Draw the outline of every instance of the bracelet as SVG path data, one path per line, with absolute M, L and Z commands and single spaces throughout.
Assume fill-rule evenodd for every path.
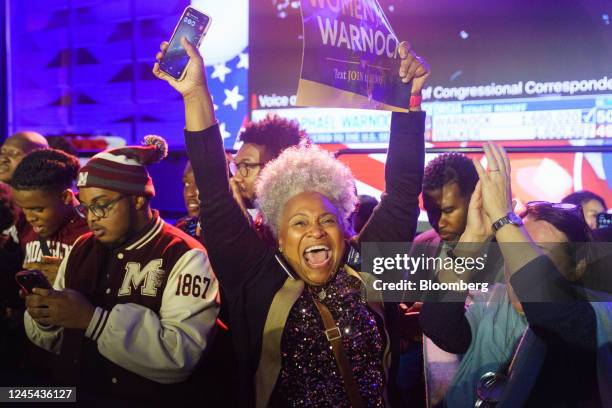
M 409 108 L 415 108 L 420 106 L 422 102 L 422 96 L 419 92 L 419 94 L 414 94 L 410 96 L 409 103 Z

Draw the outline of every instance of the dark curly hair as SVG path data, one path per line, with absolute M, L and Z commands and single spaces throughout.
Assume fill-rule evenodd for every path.
M 569 203 L 582 206 L 587 202 L 593 200 L 599 201 L 604 209 L 608 208 L 603 198 L 593 192 L 584 190 L 585 191 L 578 191 L 570 194 L 561 200 L 562 203 Z
M 438 190 L 448 183 L 456 182 L 459 187 L 461 195 L 465 197 L 471 196 L 479 179 L 477 172 L 471 160 L 463 154 L 454 152 L 440 155 L 430 162 L 429 162 L 424 171 L 423 186 L 423 190 Z
M 69 139 L 65 137 L 61 136 L 47 136 L 46 138 L 49 144 L 49 147 L 55 149 L 63 151 L 73 156 L 77 156 L 78 151 Z
M 284 150 L 289 147 L 304 144 L 309 144 L 310 141 L 305 132 L 299 128 L 299 124 L 295 121 L 293 121 L 277 116 L 271 116 L 259 121 L 249 123 L 239 137 L 240 141 L 264 146 L 271 159 L 276 158 Z
M 56 149 L 41 149 L 28 154 L 17 167 L 11 181 L 11 186 L 17 190 L 43 190 L 56 191 L 65 189 L 71 187 L 76 179 L 80 166 L 78 158 Z
M 4 184 L 0 183 L 0 232 L 4 231 L 13 225 L 15 221 L 16 217 L 16 208 L 12 198 L 12 194 L 10 188 Z

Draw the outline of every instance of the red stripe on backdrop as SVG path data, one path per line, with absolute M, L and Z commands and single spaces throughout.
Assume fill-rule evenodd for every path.
M 533 200 L 539 200 L 560 201 L 564 196 L 573 192 L 575 184 L 575 177 L 580 175 L 574 173 L 575 153 L 550 153 L 543 156 L 529 153 L 512 153 L 510 157 L 513 171 L 512 178 L 513 195 L 523 203 Z M 384 163 L 374 159 L 365 154 L 353 154 L 349 155 L 342 155 L 338 158 L 349 166 L 358 180 L 379 190 L 384 192 Z M 608 204 L 612 202 L 612 193 L 606 180 L 599 178 L 585 156 L 581 166 L 582 189 L 592 191 L 602 196 Z M 347 147 L 342 144 L 331 144 L 320 146 L 333 153 Z M 520 140 L 502 143 L 506 146 L 525 145 Z M 481 160 L 483 156 L 481 153 L 467 154 L 467 156 Z M 482 145 L 480 143 L 467 143 L 469 147 Z M 444 143 L 435 143 L 436 147 L 446 147 Z M 535 145 L 551 146 L 544 141 Z M 422 209 L 422 200 L 420 196 L 419 200 Z M 561 142 L 560 144 L 570 144 Z
M 374 159 L 364 154 L 352 154 L 348 155 L 342 155 L 337 157 L 351 169 L 356 179 L 379 190 L 384 191 L 384 163 Z M 345 149 L 347 146 L 340 144 L 331 144 L 327 145 L 320 145 L 325 149 L 334 153 L 341 149 Z

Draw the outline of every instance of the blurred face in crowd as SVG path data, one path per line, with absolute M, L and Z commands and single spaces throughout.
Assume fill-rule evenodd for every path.
M 62 191 L 32 190 L 20 190 L 14 189 L 13 194 L 15 202 L 22 210 L 28 223 L 32 226 L 33 230 L 42 238 L 48 238 L 52 236 L 70 220 L 74 214 L 73 204 L 74 194 L 69 188 Z
M 238 169 L 233 176 L 238 186 L 242 197 L 249 208 L 253 208 L 253 204 L 255 197 L 255 182 L 261 170 L 269 159 L 265 146 L 251 143 L 245 143 L 239 150 L 234 158 L 234 162 Z
M 441 189 L 423 191 L 423 202 L 431 225 L 438 233 L 443 241 L 457 241 L 465 230 L 470 197 L 463 197 L 458 184 L 454 182 L 446 183 Z
M 183 194 L 185 206 L 187 210 L 190 217 L 195 217 L 199 216 L 200 203 L 199 196 L 199 192 L 196 185 L 195 180 L 193 169 L 192 169 L 190 164 L 188 164 L 185 170 L 183 177 Z
M 17 138 L 8 138 L 0 149 L 0 181 L 7 183 L 9 183 L 16 168 L 23 158 L 27 153 Z
M 293 197 L 286 203 L 281 216 L 278 238 L 279 247 L 290 265 L 306 283 L 313 285 L 322 285 L 329 281 L 337 271 L 343 257 L 345 248 L 345 228 L 337 210 L 325 196 L 314 192 L 303 192 Z
M 138 209 L 142 209 L 146 202 L 144 197 L 138 197 L 126 195 L 111 190 L 94 187 L 80 188 L 79 199 L 81 205 L 85 207 L 88 226 L 98 240 L 102 243 L 109 246 L 117 246 L 126 242 L 133 234 L 138 227 L 135 224 L 135 214 Z
M 0 150 L 0 182 L 9 183 L 16 168 L 25 155 L 36 149 L 49 147 L 46 140 L 43 136 L 35 132 L 27 131 L 18 132 L 6 139 Z
M 602 205 L 599 200 L 594 199 L 582 203 L 582 207 L 585 220 L 588 226 L 593 230 L 597 228 L 597 214 L 607 211 Z

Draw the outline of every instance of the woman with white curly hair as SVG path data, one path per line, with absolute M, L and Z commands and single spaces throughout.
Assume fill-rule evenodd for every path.
M 384 307 L 383 302 L 367 302 L 362 293 L 365 275 L 354 271 L 355 254 L 361 242 L 411 241 L 415 233 L 424 163 L 424 113 L 420 111 L 420 92 L 430 72 L 426 64 L 403 42 L 398 53 L 402 60 L 399 75 L 404 83 L 412 81 L 410 113 L 393 113 L 389 149 L 385 172 L 386 191 L 379 205 L 357 238 L 351 239 L 349 218 L 357 201 L 352 174 L 346 166 L 318 147 L 296 147 L 288 149 L 262 171 L 257 187 L 259 205 L 276 238 L 276 247 L 267 246 L 249 225 L 232 195 L 226 173 L 222 141 L 204 75 L 202 59 L 194 47 L 182 40 L 190 58 L 185 80 L 176 81 L 154 67 L 154 74 L 167 81 L 184 96 L 186 117 L 186 144 L 200 194 L 202 227 L 211 263 L 226 294 L 241 378 L 241 390 L 245 405 L 270 406 L 381 406 L 398 403 L 395 393 L 395 374 L 399 349 L 397 327 L 398 307 Z M 164 42 L 156 58 L 161 59 L 168 46 Z
M 303 280 L 310 284 L 319 285 L 329 281 L 329 273 L 335 273 L 336 269 L 322 268 L 325 264 L 336 265 L 339 258 L 345 254 L 340 251 L 334 251 L 327 245 L 325 240 L 316 240 L 317 245 L 306 248 L 298 242 L 303 236 L 302 231 L 308 228 L 307 210 L 320 214 L 327 213 L 329 219 L 325 218 L 319 221 L 323 226 L 333 224 L 335 234 L 330 234 L 338 249 L 346 237 L 350 237 L 351 227 L 350 217 L 358 201 L 355 191 L 354 177 L 349 169 L 329 153 L 316 146 L 310 147 L 296 147 L 287 149 L 264 169 L 256 186 L 259 207 L 279 244 L 279 250 Z M 292 252 L 283 248 L 292 248 Z

